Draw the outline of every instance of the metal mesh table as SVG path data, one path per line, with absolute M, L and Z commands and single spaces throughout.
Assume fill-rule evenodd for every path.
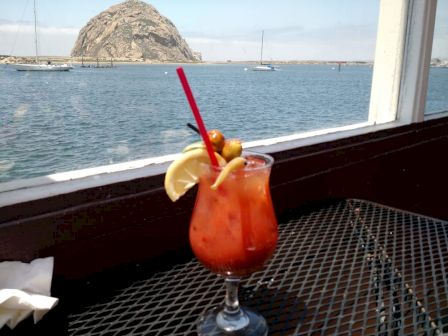
M 263 313 L 268 322 L 271 335 L 439 335 L 448 334 L 448 223 L 430 218 L 359 200 L 348 200 L 330 204 L 314 210 L 296 214 L 279 223 L 279 242 L 275 255 L 264 270 L 243 281 L 239 301 Z M 223 280 L 207 271 L 195 259 L 134 281 L 100 301 L 89 305 L 69 316 L 69 335 L 195 335 L 195 320 L 204 310 L 221 303 L 224 297 Z

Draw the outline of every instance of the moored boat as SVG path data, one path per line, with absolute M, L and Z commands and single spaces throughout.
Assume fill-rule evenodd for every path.
M 12 65 L 16 70 L 21 71 L 68 71 L 74 68 L 73 66 L 66 64 L 53 64 L 49 61 L 46 63 L 39 63 L 38 58 L 38 49 L 37 26 L 36 3 L 35 0 L 33 1 L 34 11 L 34 31 L 35 53 L 35 63 L 27 64 L 14 64 Z
M 260 58 L 260 64 L 252 68 L 253 71 L 275 71 L 279 69 L 271 64 L 263 63 L 263 47 L 264 35 L 264 31 L 262 31 L 261 53 Z
M 17 70 L 20 71 L 68 71 L 74 68 L 73 67 L 73 66 L 66 64 L 15 64 L 11 65 Z

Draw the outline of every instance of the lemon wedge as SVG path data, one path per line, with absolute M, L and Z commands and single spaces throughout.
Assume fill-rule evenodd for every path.
M 242 157 L 235 157 L 223 168 L 213 185 L 211 187 L 212 190 L 216 190 L 219 186 L 227 177 L 230 173 L 244 166 L 246 161 L 246 159 Z
M 186 146 L 182 151 L 183 153 L 196 149 L 204 149 L 206 148 L 204 143 L 202 141 L 199 141 L 195 142 Z
M 164 183 L 165 190 L 170 199 L 174 202 L 178 200 L 182 196 L 191 188 L 198 183 L 201 172 L 200 165 L 201 163 L 210 164 L 210 162 L 207 151 L 204 149 L 199 148 L 195 149 L 192 149 L 184 153 L 169 166 L 166 173 Z M 219 165 L 222 166 L 226 164 L 226 161 L 219 154 L 215 153 Z

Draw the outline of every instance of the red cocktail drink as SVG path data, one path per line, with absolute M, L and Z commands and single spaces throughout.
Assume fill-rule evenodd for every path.
M 272 160 L 268 157 L 250 154 L 247 158 L 247 165 L 242 169 L 232 172 L 216 190 L 212 190 L 211 186 L 218 175 L 218 171 L 209 166 L 203 167 L 204 171 L 200 178 L 199 189 L 190 227 L 190 240 L 191 246 L 197 258 L 208 268 L 213 272 L 228 276 L 243 276 L 248 275 L 261 268 L 265 262 L 271 257 L 277 242 L 277 223 L 271 200 L 269 186 L 269 178 Z

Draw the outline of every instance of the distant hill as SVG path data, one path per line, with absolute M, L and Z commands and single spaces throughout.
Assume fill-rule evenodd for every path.
M 200 60 L 193 53 L 172 22 L 157 11 L 153 6 L 138 0 L 128 0 L 120 4 L 115 5 L 95 16 L 81 30 L 71 53 L 73 57 L 113 58 L 121 60 L 138 61 L 174 62 L 191 62 Z

